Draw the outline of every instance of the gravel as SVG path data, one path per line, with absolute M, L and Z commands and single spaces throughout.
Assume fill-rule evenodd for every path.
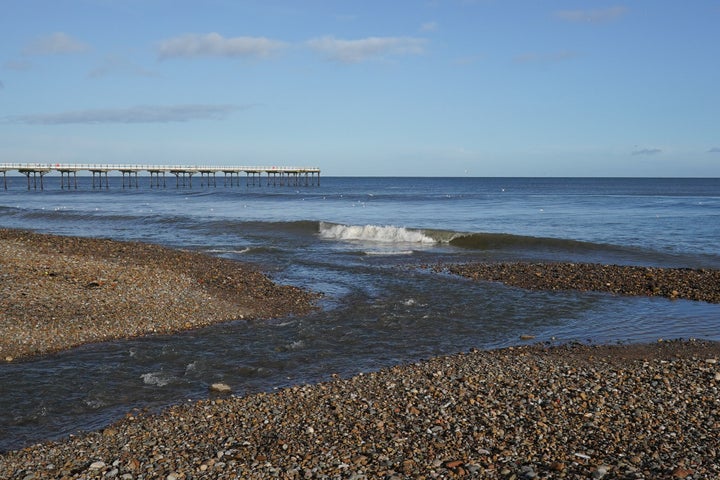
M 206 478 L 341 478 L 364 479 L 447 478 L 520 479 L 529 478 L 720 479 L 720 383 L 717 379 L 720 343 L 694 341 L 672 341 L 648 345 L 616 346 L 569 345 L 557 347 L 539 345 L 456 354 L 313 385 L 304 385 L 244 397 L 222 396 L 175 406 L 152 416 L 130 411 L 123 420 L 100 431 L 53 443 L 41 444 L 0 456 L 0 477 L 16 479 L 53 478 L 195 479 Z
M 672 268 L 594 264 L 586 263 L 524 263 L 474 263 L 432 266 L 433 270 L 463 276 L 475 280 L 501 282 L 508 285 L 527 289 L 542 290 L 573 290 L 606 292 L 620 295 L 641 296 L 660 296 L 673 299 L 683 299 L 713 303 L 720 303 L 720 270 L 706 269 Z
M 0 360 L 11 361 L 18 358 L 48 353 L 88 343 L 153 334 L 164 334 L 197 328 L 224 321 L 276 317 L 306 313 L 312 309 L 315 295 L 292 286 L 277 285 L 253 267 L 231 260 L 149 244 L 39 234 L 15 230 L 0 229 L 0 345 Z
M 303 385 L 238 398 L 219 386 L 204 400 L 179 404 L 154 415 L 135 410 L 102 430 L 0 454 L 0 478 L 29 480 L 45 478 L 194 479 L 256 478 L 311 479 L 485 478 L 490 479 L 720 479 L 720 343 L 690 340 L 642 345 L 533 345 L 490 351 L 475 350 L 312 385 Z M 178 331 L 233 319 L 303 314 L 313 308 L 314 295 L 295 288 L 276 285 L 256 270 L 240 263 L 151 245 L 53 236 L 0 229 L 0 353 L 6 360 L 114 338 Z M 524 288 L 580 288 L 634 295 L 657 295 L 717 302 L 720 282 L 715 271 L 569 264 L 495 264 L 436 268 L 478 279 L 500 281 Z

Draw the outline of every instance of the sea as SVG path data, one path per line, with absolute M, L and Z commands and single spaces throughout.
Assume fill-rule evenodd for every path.
M 214 187 L 195 181 L 191 188 L 169 180 L 166 188 L 150 187 L 150 178 L 139 177 L 138 186 L 122 186 L 120 177 L 109 177 L 109 188 L 92 186 L 90 177 L 78 177 L 78 188 L 61 188 L 61 177 L 45 176 L 43 188 L 28 188 L 25 176 L 7 176 L 7 190 L 0 182 L 0 226 L 49 233 L 155 243 L 254 264 L 275 281 L 319 292 L 318 310 L 305 316 L 231 322 L 169 336 L 155 336 L 88 345 L 52 355 L 0 364 L 0 452 L 101 429 L 131 412 L 154 412 L 166 406 L 210 397 L 209 384 L 228 383 L 236 396 L 271 391 L 293 385 L 315 383 L 472 349 L 491 349 L 529 343 L 520 336 L 534 336 L 533 343 L 639 343 L 684 338 L 720 340 L 720 304 L 574 291 L 530 291 L 491 282 L 477 282 L 433 271 L 427 266 L 467 262 L 552 261 L 720 269 L 720 178 L 454 178 L 322 177 L 318 186 L 225 184 L 220 177 Z

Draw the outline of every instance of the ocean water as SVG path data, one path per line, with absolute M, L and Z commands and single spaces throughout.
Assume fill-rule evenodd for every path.
M 157 336 L 85 346 L 46 357 L 0 364 L 0 452 L 103 427 L 135 409 L 152 409 L 207 396 L 210 383 L 227 382 L 238 395 L 327 380 L 333 373 L 344 376 L 475 348 L 493 348 L 522 343 L 519 335 L 534 335 L 539 342 L 644 342 L 675 338 L 720 339 L 720 304 L 578 292 L 536 292 L 433 273 L 419 266 L 441 263 L 484 261 L 568 261 L 720 269 L 720 179 L 470 178 L 322 178 L 320 187 L 225 186 L 220 178 L 215 186 L 150 188 L 149 178 L 140 178 L 140 188 L 121 188 L 121 177 L 110 178 L 110 189 L 92 189 L 90 178 L 81 178 L 78 189 L 60 189 L 60 177 L 47 176 L 44 190 L 27 190 L 25 177 L 10 177 L 7 191 L 0 186 L 0 227 L 31 229 L 40 232 L 153 242 L 257 264 L 274 280 L 323 293 L 319 311 L 303 317 L 233 322 L 171 336 Z

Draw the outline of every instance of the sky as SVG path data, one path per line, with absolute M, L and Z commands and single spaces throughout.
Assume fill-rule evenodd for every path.
M 0 163 L 77 163 L 170 165 L 299 166 L 320 167 L 324 175 L 351 176 L 581 176 L 720 177 L 720 0 L 414 0 L 0 0 Z

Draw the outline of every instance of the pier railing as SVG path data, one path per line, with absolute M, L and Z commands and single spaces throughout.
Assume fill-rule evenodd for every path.
M 43 177 L 52 172 L 60 172 L 61 188 L 77 188 L 77 172 L 88 171 L 92 176 L 92 187 L 96 189 L 96 184 L 109 189 L 108 173 L 115 171 L 121 174 L 123 187 L 138 187 L 138 172 L 147 172 L 150 177 L 150 186 L 166 187 L 165 174 L 171 174 L 176 176 L 176 186 L 192 186 L 192 176 L 197 174 L 201 175 L 201 185 L 216 186 L 215 176 L 220 172 L 225 178 L 225 186 L 240 185 L 239 177 L 243 173 L 247 176 L 246 185 L 263 185 L 262 175 L 265 174 L 267 186 L 303 186 L 320 185 L 320 169 L 316 167 L 280 166 L 194 165 L 109 164 L 50 163 L 0 163 L 0 171 L 3 176 L 4 189 L 7 190 L 7 172 L 16 171 L 26 176 L 28 189 L 44 189 Z

